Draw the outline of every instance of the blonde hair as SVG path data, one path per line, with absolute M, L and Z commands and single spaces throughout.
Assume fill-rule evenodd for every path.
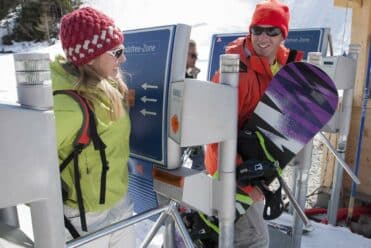
M 101 93 L 102 93 L 108 98 L 110 105 L 110 114 L 111 120 L 116 120 L 123 116 L 128 108 L 128 89 L 125 83 L 122 78 L 121 73 L 118 73 L 117 78 L 104 78 L 97 73 L 90 65 L 86 64 L 78 67 L 79 73 L 79 79 L 75 87 L 78 92 L 82 95 L 88 100 L 92 102 L 99 102 Z M 87 91 L 80 91 L 81 88 L 88 89 Z
M 85 98 L 91 102 L 102 102 L 102 94 L 107 97 L 109 104 L 109 114 L 112 121 L 116 120 L 123 116 L 128 111 L 129 107 L 129 99 L 128 101 L 129 94 L 128 88 L 122 77 L 122 73 L 120 71 L 115 78 L 105 78 L 95 71 L 92 66 L 85 64 L 77 67 L 62 56 L 57 56 L 56 59 L 61 65 L 65 71 L 74 76 L 78 78 L 74 85 L 74 89 L 78 91 Z

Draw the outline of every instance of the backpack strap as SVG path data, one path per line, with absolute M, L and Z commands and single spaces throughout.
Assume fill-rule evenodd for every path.
M 54 92 L 53 95 L 62 94 L 66 94 L 76 101 L 79 105 L 83 114 L 83 120 L 82 125 L 73 143 L 73 150 L 61 164 L 60 167 L 60 172 L 62 172 L 72 160 L 74 161 L 75 189 L 76 190 L 82 230 L 87 231 L 87 226 L 86 222 L 85 209 L 83 203 L 83 199 L 80 181 L 80 172 L 78 164 L 78 157 L 84 148 L 86 148 L 92 140 L 95 150 L 99 150 L 102 164 L 101 183 L 99 204 L 105 204 L 106 186 L 106 177 L 108 169 L 109 169 L 105 151 L 106 146 L 98 134 L 95 116 L 94 112 L 88 101 L 74 90 L 59 90 Z M 70 223 L 66 226 L 73 237 L 73 234 L 68 227 L 73 225 Z M 65 195 L 66 192 L 61 192 Z
M 80 173 L 78 163 L 78 156 L 82 151 L 90 142 L 90 137 L 88 131 L 89 120 L 90 118 L 88 108 L 89 108 L 85 99 L 80 96 L 76 91 L 70 90 L 59 90 L 53 92 L 53 95 L 61 94 L 65 94 L 69 96 L 76 101 L 79 105 L 83 114 L 83 122 L 78 134 L 74 140 L 73 149 L 66 159 L 61 163 L 60 168 L 60 172 L 62 172 L 73 159 L 73 168 L 75 180 L 74 184 L 76 192 L 82 230 L 87 231 L 87 226 L 86 222 L 85 209 L 84 207 L 80 181 Z M 70 232 L 73 237 L 76 230 L 75 229 L 67 228 Z M 70 223 L 65 221 L 66 227 L 74 226 Z M 63 195 L 67 195 L 66 194 L 62 192 Z
M 106 155 L 105 150 L 106 146 L 98 134 L 96 126 L 96 119 L 94 118 L 90 118 L 89 129 L 91 137 L 95 150 L 99 150 L 102 166 L 101 180 L 100 197 L 99 204 L 104 204 L 105 203 L 106 181 L 107 172 L 109 168 L 108 166 L 108 162 L 106 158 Z M 91 116 L 95 116 L 94 113 L 90 107 L 89 109 L 89 115 Z
M 64 215 L 64 224 L 66 228 L 69 232 L 73 238 L 74 239 L 79 238 L 80 236 L 80 235 L 72 224 L 70 220 Z

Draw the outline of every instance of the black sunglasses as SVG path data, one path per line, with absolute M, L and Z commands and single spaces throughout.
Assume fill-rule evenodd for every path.
M 124 49 L 125 48 L 117 48 L 119 49 L 107 51 L 107 53 L 108 53 L 117 59 L 118 59 L 122 56 Z
M 254 35 L 261 35 L 263 32 L 269 36 L 272 37 L 276 36 L 282 33 L 280 29 L 277 27 L 267 27 L 253 26 L 251 29 L 251 33 Z

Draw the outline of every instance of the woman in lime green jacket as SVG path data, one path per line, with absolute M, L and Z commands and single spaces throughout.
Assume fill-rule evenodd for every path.
M 51 65 L 53 90 L 73 90 L 88 101 L 95 115 L 96 125 L 98 135 L 106 146 L 105 151 L 108 168 L 105 186 L 105 200 L 101 200 L 102 161 L 100 152 L 91 143 L 78 155 L 78 166 L 80 175 L 76 177 L 74 170 L 74 160 L 70 161 L 61 174 L 63 183 L 67 190 L 67 194 L 64 200 L 64 213 L 76 231 L 81 235 L 94 231 L 113 223 L 131 216 L 133 211 L 133 205 L 128 194 L 128 167 L 130 123 L 127 107 L 127 88 L 120 75 L 120 66 L 126 59 L 123 53 L 123 42 L 124 38 L 121 31 L 115 26 L 111 18 L 100 12 L 90 7 L 84 7 L 67 14 L 61 19 L 60 37 L 65 57 L 58 56 Z M 60 163 L 64 162 L 73 150 L 73 144 L 80 130 L 83 120 L 83 114 L 78 102 L 66 94 L 57 94 L 54 98 L 54 108 L 56 120 L 58 153 Z M 86 247 L 135 247 L 134 227 L 130 227 L 90 243 Z M 78 192 L 75 184 L 78 179 L 81 187 L 83 214 L 79 205 Z M 70 233 L 66 231 L 66 238 L 71 239 Z M 85 218 L 85 225 L 82 220 L 81 215 Z

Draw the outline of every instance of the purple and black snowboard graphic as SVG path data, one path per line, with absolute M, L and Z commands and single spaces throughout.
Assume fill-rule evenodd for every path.
M 248 122 L 248 126 L 253 130 L 257 130 L 263 135 L 268 152 L 272 155 L 273 159 L 278 161 L 281 168 L 284 168 L 292 159 L 325 125 L 330 120 L 337 108 L 338 102 L 338 96 L 336 87 L 333 81 L 327 74 L 317 67 L 311 64 L 303 62 L 296 62 L 285 65 L 274 77 Z

